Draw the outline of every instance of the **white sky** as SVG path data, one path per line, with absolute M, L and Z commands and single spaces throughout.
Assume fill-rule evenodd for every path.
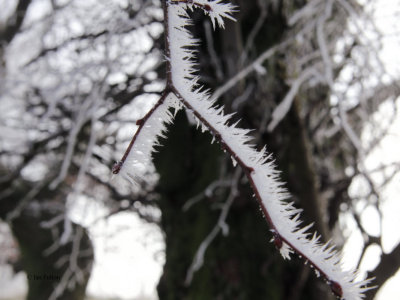
M 95 263 L 92 276 L 88 286 L 88 293 L 96 296 L 130 298 L 141 295 L 151 296 L 156 299 L 155 290 L 155 286 L 162 271 L 162 264 L 164 259 L 163 252 L 164 246 L 161 234 L 155 227 L 145 223 L 132 213 L 122 213 L 117 216 L 112 217 L 107 220 L 101 222 L 91 230 L 93 235 L 98 235 L 94 238 L 95 244 Z
M 385 36 L 380 54 L 380 56 L 389 74 L 398 76 L 400 73 L 400 47 L 399 28 L 400 1 L 396 0 L 379 0 L 374 7 L 369 8 L 374 17 L 377 27 Z M 400 240 L 400 232 L 394 229 L 400 228 L 400 203 L 399 199 L 400 191 L 400 176 L 398 173 L 390 185 L 386 187 L 382 194 L 382 203 L 381 207 L 383 216 L 382 228 L 383 236 L 383 247 L 385 252 L 389 252 L 397 245 Z M 395 162 L 399 162 L 400 136 L 400 121 L 398 117 L 390 129 L 388 136 L 381 141 L 376 150 L 371 153 L 367 159 L 366 164 L 367 169 L 371 170 L 383 163 Z M 348 216 L 342 216 L 348 228 L 354 231 L 347 237 L 348 241 L 344 249 L 345 255 L 345 265 L 352 266 L 359 259 L 361 252 L 360 244 L 364 241 L 359 231 L 355 231 L 356 225 L 354 221 Z M 375 300 L 399 299 L 400 291 L 400 272 L 397 272 L 396 276 L 390 279 L 380 290 Z M 368 233 L 375 235 L 379 235 L 379 218 L 377 210 L 368 205 L 361 217 L 361 221 Z M 379 262 L 379 258 L 381 254 L 380 247 L 376 246 L 370 246 L 365 257 L 360 266 L 360 271 L 365 271 L 373 269 Z M 393 106 L 386 102 L 373 117 L 378 120 L 385 121 L 393 112 Z M 350 193 L 355 194 L 363 194 L 363 185 L 361 181 L 355 181 L 350 188 Z M 368 139 L 368 127 L 363 134 L 363 142 Z M 400 104 L 397 102 L 397 110 L 400 110 Z M 379 180 L 376 176 L 374 179 Z

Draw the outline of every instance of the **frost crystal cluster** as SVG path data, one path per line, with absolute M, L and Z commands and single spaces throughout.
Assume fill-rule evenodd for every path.
M 331 245 L 319 243 L 319 237 L 315 234 L 310 238 L 308 231 L 312 225 L 300 227 L 300 210 L 295 208 L 292 203 L 287 201 L 290 197 L 279 180 L 278 175 L 270 155 L 265 150 L 257 151 L 254 145 L 250 144 L 251 138 L 248 134 L 249 130 L 238 128 L 237 124 L 229 125 L 230 115 L 225 115 L 222 107 L 217 107 L 214 100 L 209 98 L 209 93 L 200 86 L 196 74 L 194 47 L 198 44 L 186 28 L 192 23 L 186 11 L 198 8 L 203 10 L 211 19 L 214 26 L 224 27 L 224 17 L 233 20 L 231 15 L 235 8 L 232 4 L 224 3 L 220 0 L 215 1 L 201 0 L 167 0 L 164 5 L 165 29 L 166 34 L 167 82 L 163 95 L 143 119 L 138 122 L 139 127 L 121 161 L 116 164 L 113 169 L 113 174 L 121 174 L 124 178 L 134 182 L 142 179 L 150 162 L 152 150 L 157 143 L 158 137 L 162 137 L 166 128 L 165 124 L 172 122 L 173 116 L 169 109 L 179 110 L 182 106 L 189 110 L 201 124 L 203 128 L 207 128 L 224 150 L 226 150 L 245 172 L 253 189 L 273 235 L 273 241 L 285 259 L 290 259 L 290 254 L 295 252 L 308 262 L 316 271 L 317 275 L 323 276 L 330 286 L 334 294 L 343 299 L 350 300 L 364 299 L 363 292 L 370 288 L 366 287 L 370 280 L 356 282 L 357 273 L 355 270 L 343 271 L 340 262 L 340 256 Z

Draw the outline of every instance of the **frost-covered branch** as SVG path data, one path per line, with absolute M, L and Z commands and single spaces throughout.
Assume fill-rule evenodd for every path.
M 154 146 L 158 145 L 158 137 L 164 137 L 163 133 L 166 129 L 165 125 L 172 122 L 173 114 L 168 110 L 172 107 L 175 111 L 179 110 L 180 106 L 179 102 L 176 101 L 176 96 L 167 89 L 149 112 L 141 119 L 135 123 L 139 126 L 124 155 L 120 161 L 113 166 L 112 173 L 115 174 L 119 174 L 130 182 L 135 184 L 142 181 L 151 163 L 151 154 L 154 150 Z
M 357 270 L 344 271 L 341 266 L 340 255 L 330 243 L 322 244 L 316 232 L 311 238 L 308 232 L 312 225 L 301 227 L 300 210 L 295 208 L 292 202 L 287 202 L 290 197 L 279 178 L 279 173 L 276 169 L 272 157 L 264 148 L 260 152 L 249 142 L 253 139 L 247 134 L 251 131 L 237 127 L 238 123 L 231 124 L 231 115 L 225 115 L 222 108 L 215 105 L 215 97 L 210 98 L 209 92 L 199 85 L 196 74 L 194 47 L 198 44 L 186 27 L 192 24 L 186 11 L 199 8 L 209 15 L 213 24 L 224 27 L 223 18 L 233 19 L 231 15 L 235 6 L 221 1 L 195 0 L 166 0 L 164 4 L 167 68 L 167 83 L 163 96 L 139 123 L 139 127 L 121 161 L 114 166 L 113 173 L 120 174 L 125 178 L 134 182 L 142 179 L 150 160 L 152 151 L 165 130 L 165 124 L 171 122 L 173 117 L 170 108 L 179 109 L 182 104 L 197 120 L 203 129 L 207 129 L 220 144 L 222 149 L 230 154 L 232 158 L 242 169 L 246 175 L 273 235 L 273 241 L 285 259 L 290 259 L 290 254 L 295 252 L 314 268 L 318 276 L 323 276 L 330 286 L 334 294 L 346 300 L 361 300 L 370 280 L 356 281 Z M 239 73 L 237 77 L 244 76 L 276 51 L 276 47 L 266 52 L 250 66 Z M 210 233 L 207 243 L 219 232 L 219 227 Z M 198 250 L 204 253 L 207 245 Z

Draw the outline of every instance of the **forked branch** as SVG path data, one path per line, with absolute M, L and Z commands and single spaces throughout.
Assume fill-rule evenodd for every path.
M 192 23 L 187 13 L 188 9 L 200 8 L 209 16 L 214 25 L 224 26 L 223 18 L 233 19 L 231 15 L 235 7 L 228 3 L 224 3 L 220 0 L 213 1 L 203 0 L 163 0 L 167 64 L 167 81 L 165 90 L 161 98 L 139 123 L 139 127 L 121 161 L 113 167 L 113 174 L 122 174 L 126 178 L 134 181 L 143 175 L 150 161 L 151 154 L 159 136 L 163 136 L 165 129 L 165 123 L 171 122 L 173 118 L 170 108 L 180 109 L 182 105 L 205 127 L 240 166 L 244 171 L 253 189 L 258 202 L 271 229 L 274 243 L 284 258 L 290 259 L 290 253 L 295 252 L 299 255 L 314 268 L 318 276 L 322 275 L 330 286 L 333 293 L 340 298 L 348 300 L 358 300 L 364 298 L 363 293 L 370 288 L 366 287 L 370 280 L 356 282 L 357 270 L 343 271 L 341 267 L 340 256 L 334 249 L 332 245 L 320 243 L 316 233 L 311 239 L 307 232 L 311 226 L 300 227 L 300 210 L 295 208 L 292 203 L 288 202 L 289 196 L 280 180 L 271 157 L 265 150 L 257 151 L 254 145 L 250 145 L 251 138 L 248 134 L 249 130 L 238 128 L 237 123 L 229 125 L 231 115 L 225 115 L 222 107 L 216 107 L 214 100 L 210 99 L 209 93 L 200 86 L 196 75 L 194 48 L 197 42 L 186 28 Z

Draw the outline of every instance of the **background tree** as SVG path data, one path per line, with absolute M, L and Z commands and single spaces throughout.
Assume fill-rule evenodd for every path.
M 73 223 L 67 213 L 81 195 L 107 204 L 111 214 L 123 210 L 135 211 L 148 221 L 158 221 L 147 206 L 157 206 L 162 211 L 161 228 L 165 234 L 166 262 L 158 290 L 161 299 L 251 298 L 286 299 L 328 299 L 330 292 L 324 283 L 316 279 L 301 261 L 284 263 L 268 239 L 268 231 L 241 171 L 235 169 L 216 144 L 210 145 L 211 137 L 198 132 L 184 113 L 179 114 L 155 160 L 159 179 L 150 171 L 148 185 L 129 189 L 109 181 L 110 166 L 118 159 L 134 129 L 132 125 L 161 93 L 164 81 L 162 12 L 159 1 L 97 1 L 93 3 L 74 1 L 18 1 L 10 5 L 0 27 L 2 69 L 0 91 L 2 109 L 1 182 L 0 217 L 9 223 L 21 249 L 23 268 L 29 275 L 44 271 L 59 274 L 62 279 L 46 290 L 29 281 L 29 299 L 45 299 L 63 294 L 66 299 L 80 299 L 90 273 L 92 247 L 82 226 Z M 383 179 L 378 184 L 365 165 L 364 159 L 383 136 L 388 122 L 380 126 L 372 117 L 384 102 L 395 107 L 398 94 L 397 78 L 388 77 L 380 64 L 376 45 L 371 43 L 366 33 L 374 30 L 373 21 L 356 1 L 260 1 L 238 1 L 237 22 L 226 23 L 226 30 L 212 31 L 210 23 L 197 11 L 193 12 L 194 35 L 202 40 L 199 56 L 202 82 L 219 96 L 228 113 L 235 110 L 243 128 L 258 128 L 254 133 L 257 145 L 267 144 L 297 205 L 305 209 L 303 216 L 327 239 L 342 240 L 338 224 L 340 214 L 346 212 L 352 215 L 365 237 L 364 253 L 372 243 L 382 247 L 381 236 L 370 236 L 359 219 L 365 207 L 372 206 L 380 212 L 380 190 L 396 174 L 398 166 L 381 166 Z M 398 246 L 385 255 L 372 274 L 380 285 L 397 271 Z M 348 188 L 356 176 L 364 179 L 369 192 L 358 200 L 349 196 Z M 365 147 L 359 138 L 367 123 L 376 130 Z M 376 289 L 368 297 L 372 300 Z
M 144 210 L 133 206 L 136 202 L 145 202 L 151 207 L 151 192 L 117 189 L 109 181 L 109 172 L 116 146 L 123 147 L 124 136 L 123 130 L 132 129 L 128 124 L 139 114 L 127 105 L 141 100 L 139 96 L 146 95 L 146 101 L 150 101 L 153 93 L 157 93 L 157 70 L 160 64 L 160 52 L 158 42 L 162 32 L 160 10 L 150 1 L 129 4 L 121 2 L 39 1 L 8 1 L 4 6 L 5 21 L 0 30 L 2 55 L 1 82 L 2 131 L 1 156 L 1 188 L 0 217 L 9 224 L 21 250 L 22 267 L 27 273 L 29 286 L 28 299 L 83 299 L 93 260 L 92 245 L 84 228 L 75 222 L 71 210 L 82 198 L 99 202 L 110 207 L 110 214 L 126 209 L 137 211 Z M 54 281 L 28 279 L 42 275 L 56 276 Z M 141 215 L 150 221 L 154 218 L 146 210 Z M 120 204 L 124 200 L 130 201 L 122 208 Z M 140 193 L 146 193 L 147 198 L 140 197 Z

